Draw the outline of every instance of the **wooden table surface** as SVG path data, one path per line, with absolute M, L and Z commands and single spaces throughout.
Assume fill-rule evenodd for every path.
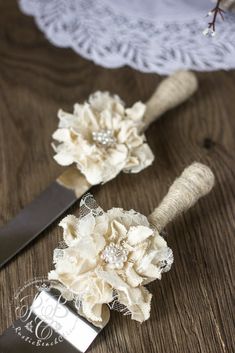
M 185 353 L 194 352 L 213 353 L 234 351 L 234 313 L 232 309 L 234 257 L 234 208 L 235 94 L 235 71 L 209 73 L 197 73 L 200 85 L 198 91 L 188 102 L 164 115 L 147 133 L 147 138 L 156 158 L 153 165 L 137 175 L 120 174 L 116 179 L 102 186 L 93 189 L 94 196 L 105 210 L 115 206 L 127 209 L 133 208 L 147 215 L 160 202 L 174 178 L 192 161 L 200 161 L 210 166 L 215 173 L 216 184 L 212 192 L 188 212 L 167 227 L 169 246 L 173 249 L 175 261 L 171 271 L 163 276 L 163 280 L 151 284 L 149 288 L 153 294 L 151 318 L 141 325 L 116 312 L 112 313 L 110 323 L 91 348 L 91 353 L 110 352 L 117 353 L 132 352 Z M 95 90 L 106 90 L 119 94 L 129 105 L 139 99 L 146 101 L 162 78 L 155 74 L 144 74 L 127 67 L 111 70 L 100 67 L 76 55 L 72 50 L 56 48 L 49 43 L 35 25 L 33 19 L 20 13 L 15 1 L 0 0 L 0 149 L 0 221 L 2 225 L 13 217 L 61 173 L 62 169 L 52 160 L 51 135 L 56 128 L 58 107 L 70 111 L 74 102 L 84 100 Z M 0 271 L 0 284 L 1 332 L 11 324 L 14 318 L 10 305 L 15 290 L 29 280 L 47 273 L 52 267 L 52 252 L 63 235 L 56 222 Z M 78 202 L 70 212 L 77 213 Z

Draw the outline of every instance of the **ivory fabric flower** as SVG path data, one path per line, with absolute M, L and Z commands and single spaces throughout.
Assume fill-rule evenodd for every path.
M 56 153 L 54 158 L 60 165 L 65 166 L 75 164 L 91 185 L 107 182 L 115 177 L 120 171 L 136 173 L 152 164 L 154 157 L 152 152 L 145 140 L 145 136 L 141 131 L 144 125 L 143 120 L 146 107 L 143 103 L 139 102 L 135 103 L 131 108 L 125 108 L 124 104 L 120 98 L 116 95 L 111 96 L 109 92 L 97 92 L 89 96 L 88 102 L 81 104 L 76 103 L 72 114 L 59 110 L 58 114 L 59 120 L 59 125 L 57 130 L 53 133 L 53 138 L 57 143 L 52 145 Z
M 173 255 L 165 240 L 161 237 L 157 230 L 151 228 L 147 218 L 134 210 L 126 211 L 120 208 L 113 208 L 105 212 L 99 207 L 95 210 L 91 209 L 82 217 L 77 218 L 71 215 L 64 218 L 59 225 L 63 228 L 64 240 L 68 247 L 64 249 L 55 249 L 54 263 L 56 268 L 49 273 L 49 279 L 59 281 L 63 286 L 62 294 L 68 299 L 82 304 L 78 307 L 79 313 L 95 324 L 102 322 L 102 305 L 111 303 L 115 300 L 127 309 L 132 319 L 142 322 L 149 318 L 150 313 L 151 293 L 143 286 L 156 279 L 161 279 L 162 272 L 168 271 L 173 261 Z M 89 193 L 81 202 L 81 207 L 86 206 L 86 200 L 91 200 Z

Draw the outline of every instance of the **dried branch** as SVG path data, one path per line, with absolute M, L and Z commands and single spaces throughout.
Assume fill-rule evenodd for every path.
M 220 7 L 222 0 L 217 0 L 216 6 L 208 13 L 208 16 L 212 16 L 212 18 L 211 22 L 208 23 L 208 26 L 203 32 L 204 35 L 208 35 L 213 36 L 215 35 L 216 23 L 218 15 L 220 16 L 223 21 L 224 19 L 224 15 L 225 11 Z

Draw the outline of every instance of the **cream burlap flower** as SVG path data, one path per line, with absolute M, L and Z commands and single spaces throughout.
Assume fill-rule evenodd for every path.
M 95 324 L 102 322 L 102 305 L 110 303 L 115 299 L 128 310 L 134 320 L 141 322 L 149 318 L 150 310 L 151 295 L 144 285 L 156 279 L 161 279 L 161 273 L 169 270 L 173 260 L 172 252 L 168 247 L 166 242 L 157 231 L 152 229 L 146 217 L 132 210 L 126 211 L 120 208 L 113 208 L 104 213 L 99 207 L 95 212 L 91 209 L 79 218 L 70 215 L 64 218 L 60 224 L 63 229 L 64 237 L 67 248 L 63 249 L 56 249 L 54 259 L 56 269 L 49 273 L 49 279 L 56 280 L 63 285 L 63 292 L 66 297 L 80 303 L 79 313 Z M 82 199 L 82 208 L 86 202 Z
M 136 173 L 153 163 L 154 156 L 145 140 L 145 136 L 141 131 L 143 127 L 143 118 L 145 111 L 145 105 L 139 101 L 130 108 L 125 109 L 124 104 L 117 95 L 112 96 L 107 92 L 102 92 L 98 91 L 89 97 L 88 101 L 83 104 L 75 104 L 73 113 L 69 114 L 61 110 L 58 112 L 59 122 L 59 128 L 54 132 L 53 137 L 57 142 L 53 146 L 56 153 L 54 158 L 61 166 L 67 166 L 74 163 L 77 167 L 85 176 L 88 182 L 92 185 L 103 183 L 114 178 L 120 171 Z

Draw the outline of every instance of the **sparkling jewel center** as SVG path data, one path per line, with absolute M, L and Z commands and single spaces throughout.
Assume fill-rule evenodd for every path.
M 114 144 L 115 143 L 115 139 L 111 130 L 102 130 L 100 131 L 96 131 L 92 132 L 92 135 L 93 141 L 97 143 L 106 147 L 106 146 L 110 146 Z
M 121 269 L 126 261 L 127 261 L 128 250 L 123 247 L 122 245 L 118 245 L 114 243 L 110 243 L 110 244 L 106 246 L 101 255 L 101 257 L 106 263 L 110 264 L 112 268 L 114 268 Z

